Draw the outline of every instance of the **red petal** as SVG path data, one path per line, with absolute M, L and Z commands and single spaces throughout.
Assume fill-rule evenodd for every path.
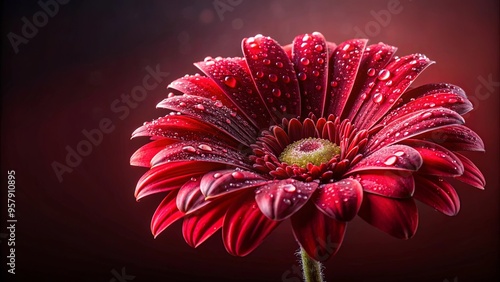
M 255 200 L 263 214 L 269 218 L 275 220 L 283 220 L 289 217 L 303 206 L 309 199 L 318 186 L 318 183 L 312 182 L 303 182 L 292 179 L 287 179 L 285 180 L 276 180 L 267 183 L 256 190 Z
M 201 180 L 200 189 L 202 194 L 207 198 L 213 198 L 244 189 L 259 186 L 265 184 L 268 180 L 257 174 L 252 172 L 239 170 L 229 169 L 231 170 L 225 170 L 213 171 L 204 175 Z
M 419 135 L 416 137 L 432 142 L 439 144 L 444 147 L 450 150 L 455 151 L 478 151 L 485 152 L 484 144 L 481 138 L 473 131 L 465 126 L 461 125 L 451 125 L 431 132 L 427 132 Z
M 311 258 L 317 261 L 325 261 L 337 252 L 342 242 L 345 233 L 346 223 L 338 221 L 329 217 L 319 210 L 312 204 L 307 204 L 302 210 L 297 213 L 291 218 L 294 236 L 301 246 Z
M 144 197 L 156 193 L 163 192 L 179 188 L 192 177 L 195 177 L 214 169 L 220 169 L 223 165 L 214 163 L 204 162 L 197 162 L 195 166 L 190 160 L 186 162 L 178 162 L 168 163 L 152 168 L 145 173 L 139 180 L 136 187 L 135 194 L 136 199 L 139 200 Z
M 200 190 L 200 178 L 192 178 L 187 182 L 180 188 L 176 199 L 176 203 L 177 207 L 181 212 L 186 213 L 194 207 L 202 205 L 206 201 L 204 196 Z
M 460 176 L 455 178 L 463 182 L 479 189 L 484 190 L 484 188 L 486 184 L 485 179 L 483 175 L 477 166 L 471 161 L 466 157 L 460 154 L 455 152 L 455 154 L 461 161 L 464 167 L 464 173 Z
M 350 94 L 353 86 L 367 41 L 366 39 L 352 39 L 344 42 L 337 46 L 330 59 L 329 65 L 331 69 L 329 79 L 329 91 L 327 95 L 326 110 L 324 115 L 332 114 L 338 117 L 341 116 Z
M 183 236 L 187 244 L 195 248 L 201 244 L 218 230 L 222 227 L 224 218 L 230 203 L 233 201 L 224 199 L 224 201 L 213 201 L 196 212 L 186 215 L 184 219 L 182 228 Z
M 149 143 L 145 145 L 140 148 L 132 155 L 130 160 L 130 164 L 136 166 L 150 167 L 151 165 L 150 163 L 152 158 L 160 151 L 164 149 L 168 146 L 178 141 L 173 140 L 164 139 L 159 139 L 161 140 L 156 140 Z
M 306 79 L 299 79 L 299 83 L 302 102 L 302 118 L 307 118 L 309 113 L 312 113 L 319 117 L 323 116 L 324 107 L 325 103 L 327 86 L 329 55 L 325 40 L 322 34 L 316 32 L 312 34 L 306 34 L 295 37 L 293 44 L 293 54 L 292 59 L 295 69 L 295 73 L 300 74 L 299 78 L 305 77 Z
M 367 98 L 377 79 L 377 75 L 387 64 L 390 61 L 397 49 L 398 48 L 381 43 L 378 43 L 367 47 L 364 52 L 354 86 L 346 107 L 346 112 L 343 113 L 351 121 L 354 119 L 362 105 L 367 102 Z
M 171 162 L 180 161 L 201 161 L 224 164 L 236 167 L 247 168 L 251 168 L 246 157 L 239 152 L 224 146 L 208 143 L 210 142 L 203 142 L 185 141 L 187 142 L 178 143 L 170 145 L 155 155 L 155 156 L 151 161 L 151 166 L 156 166 Z
M 245 59 L 257 89 L 276 123 L 284 117 L 295 117 L 300 116 L 301 110 L 301 104 L 299 87 L 296 74 L 289 58 L 281 46 L 275 41 L 269 37 L 260 36 L 257 36 L 242 40 L 242 47 L 245 57 Z
M 415 171 L 419 169 L 422 164 L 422 159 L 419 153 L 414 149 L 408 146 L 402 145 L 394 145 L 390 146 L 384 147 L 364 158 L 350 169 L 345 175 L 351 175 L 356 172 L 370 170 L 378 170 L 382 169 L 389 170 L 396 170 Z
M 359 210 L 363 197 L 363 188 L 357 180 L 349 178 L 347 178 L 334 183 L 322 185 L 318 190 L 317 196 L 314 199 L 314 203 L 318 209 L 330 217 L 342 221 L 350 221 L 355 217 Z
M 353 123 L 359 129 L 367 129 L 371 127 L 379 121 L 397 102 L 407 88 L 425 68 L 434 63 L 422 54 L 413 54 L 402 58 L 394 59 L 388 64 L 386 68 L 378 73 L 378 79 L 368 95 L 369 100 L 361 108 Z
M 456 215 L 460 209 L 460 200 L 454 188 L 440 177 L 424 175 L 419 175 L 415 175 L 416 188 L 414 198 L 434 208 L 445 215 L 452 216 Z
M 400 107 L 393 110 L 381 121 L 381 124 L 387 124 L 403 116 L 410 115 L 415 111 L 437 107 L 441 107 L 448 108 L 462 115 L 471 110 L 472 110 L 472 104 L 468 99 L 463 97 L 465 94 L 461 88 L 448 86 L 451 88 L 438 88 L 433 90 L 429 85 L 425 85 L 412 91 L 418 90 L 419 94 L 423 87 L 426 91 L 423 95 L 415 100 L 411 100 Z M 438 87 L 442 85 L 431 84 L 430 86 Z M 413 95 L 411 90 L 408 95 Z
M 427 174 L 439 176 L 458 176 L 463 174 L 464 170 L 463 166 L 460 160 L 457 156 L 447 149 L 432 142 L 414 139 L 409 139 L 402 142 L 402 143 L 411 147 L 417 150 L 423 159 L 423 163 L 419 170 L 419 174 Z
M 223 240 L 226 250 L 231 254 L 237 256 L 245 256 L 251 252 L 260 245 L 265 238 L 278 226 L 280 222 L 272 220 L 263 215 L 252 196 L 254 192 L 244 195 L 246 196 L 243 201 L 240 199 L 234 201 L 229 208 L 224 219 L 222 230 L 223 236 Z
M 389 171 L 377 170 L 379 171 L 364 172 L 356 176 L 356 178 L 361 184 L 364 191 L 392 198 L 407 198 L 413 195 L 415 188 L 414 180 L 410 171 Z
M 464 119 L 457 113 L 449 109 L 439 107 L 437 108 L 421 110 L 417 111 L 412 114 L 395 120 L 388 124 L 374 135 L 372 136 L 367 145 L 367 151 L 372 152 L 377 149 L 387 145 L 393 144 L 420 134 L 428 132 L 450 125 L 459 124 L 464 124 Z
M 185 215 L 177 209 L 176 202 L 175 200 L 177 195 L 177 191 L 172 191 L 165 197 L 156 210 L 152 218 L 151 225 L 151 231 L 155 238 L 171 224 Z
M 252 144 L 255 140 L 257 133 L 254 127 L 250 126 L 240 115 L 223 105 L 218 104 L 217 102 L 207 98 L 189 95 L 183 95 L 181 96 L 175 96 L 164 100 L 156 106 L 160 108 L 164 108 L 179 112 L 196 118 L 204 121 L 218 128 L 228 135 L 246 145 Z
M 418 224 L 418 212 L 414 201 L 412 198 L 404 199 L 394 199 L 367 193 L 366 192 L 358 215 L 370 224 L 394 237 L 402 239 L 409 239 L 415 234 Z
M 266 107 L 264 102 L 259 95 L 253 80 L 245 63 L 242 58 L 218 58 L 214 59 L 209 59 L 202 62 L 195 63 L 196 66 L 209 77 L 213 79 L 229 100 L 238 107 L 241 112 L 259 128 L 269 128 L 271 117 Z

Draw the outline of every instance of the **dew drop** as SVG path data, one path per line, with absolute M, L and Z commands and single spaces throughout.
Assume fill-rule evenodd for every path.
M 184 146 L 182 149 L 182 151 L 191 153 L 195 153 L 196 151 L 196 149 L 192 146 Z
M 390 165 L 394 165 L 397 161 L 397 157 L 395 156 L 391 156 L 387 158 L 384 162 L 384 164 L 389 166 Z
M 319 76 L 320 72 L 319 74 L 319 71 L 315 70 L 312 71 L 313 76 L 317 76 L 315 77 Z
M 421 114 L 422 119 L 426 119 L 432 116 L 432 113 L 430 112 L 425 112 Z
M 222 102 L 218 101 L 216 101 L 215 104 L 216 107 L 221 108 L 223 106 Z
M 276 64 L 275 64 L 278 68 L 282 68 L 284 66 L 282 62 L 276 62 Z
M 305 65 L 306 66 L 310 64 L 310 63 L 309 59 L 305 58 L 301 58 L 300 60 L 301 64 Z
M 396 151 L 394 154 L 395 156 L 400 157 L 404 156 L 405 154 L 405 152 L 403 151 Z
M 256 60 L 258 59 L 258 55 L 256 54 L 252 54 L 250 57 L 251 59 Z
M 285 105 L 281 105 L 280 108 L 283 112 L 286 112 L 287 109 Z
M 299 72 L 297 76 L 298 76 L 299 80 L 302 80 L 303 81 L 307 79 L 307 75 L 303 72 Z
M 244 179 L 244 174 L 242 172 L 236 171 L 232 173 L 231 176 L 235 179 L 239 180 Z
M 282 186 L 283 190 L 287 192 L 291 193 L 296 191 L 296 187 L 292 184 L 286 184 Z
M 258 78 L 262 78 L 264 75 L 264 73 L 260 71 L 257 71 L 256 74 L 257 79 Z
M 366 100 L 367 98 L 367 94 L 365 93 L 363 93 L 360 97 L 361 100 Z
M 330 83 L 331 87 L 337 87 L 338 85 L 339 84 L 335 81 L 333 81 Z
M 283 74 L 282 79 L 284 83 L 289 83 L 290 81 L 290 77 L 286 75 L 284 75 Z
M 215 178 L 218 178 L 222 176 L 222 174 L 220 173 L 216 173 L 212 176 Z
M 281 90 L 277 88 L 273 88 L 272 91 L 272 95 L 276 97 L 280 97 L 281 95 Z
M 371 77 L 375 75 L 376 74 L 376 70 L 373 68 L 369 68 L 367 72 L 367 75 Z
M 205 108 L 202 104 L 198 104 L 194 106 L 196 109 L 201 110 L 203 111 Z
M 212 60 L 214 59 L 210 56 L 208 56 L 204 58 L 204 62 L 207 62 Z
M 381 80 L 387 80 L 390 76 L 390 72 L 386 69 L 384 69 L 380 71 L 378 75 L 378 79 Z
M 228 119 L 225 120 L 225 121 L 227 124 L 231 124 L 231 121 Z
M 372 98 L 372 99 L 375 103 L 379 103 L 378 104 L 382 102 L 384 98 L 382 94 L 377 92 L 377 93 L 374 94 Z
M 231 76 L 226 76 L 224 79 L 224 84 L 228 86 L 228 87 L 235 88 L 237 82 L 235 78 Z
M 263 61 L 262 61 L 264 65 L 270 65 L 271 61 L 268 59 L 263 59 Z
M 457 103 L 458 101 L 458 100 L 454 98 L 451 98 L 447 101 L 450 103 Z
M 310 35 L 306 34 L 305 34 L 302 39 L 302 41 L 309 41 L 311 39 Z
M 317 63 L 319 64 L 323 64 L 324 63 L 324 59 L 322 58 L 317 58 Z
M 268 77 L 271 82 L 276 82 L 278 79 L 277 75 L 275 74 L 269 74 Z
M 201 144 L 197 147 L 200 149 L 204 151 L 211 152 L 212 150 L 213 149 L 209 146 L 205 144 Z

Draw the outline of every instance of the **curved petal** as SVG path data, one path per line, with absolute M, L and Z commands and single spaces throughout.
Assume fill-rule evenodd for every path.
M 130 160 L 130 164 L 135 166 L 150 167 L 151 165 L 151 159 L 159 152 L 168 146 L 178 141 L 167 139 L 159 139 L 146 144 L 141 147 L 131 156 Z
M 215 82 L 225 95 L 239 110 L 249 120 L 256 125 L 259 129 L 269 127 L 269 122 L 271 118 L 264 101 L 260 97 L 243 59 L 241 58 L 222 58 L 218 57 L 214 59 L 209 58 L 202 62 L 194 63 L 198 68 Z
M 360 173 L 355 177 L 361 184 L 363 190 L 370 193 L 392 198 L 408 198 L 413 195 L 415 188 L 414 180 L 410 171 L 387 170 L 380 170 L 376 171 L 369 171 Z
M 135 195 L 137 201 L 146 196 L 157 193 L 164 192 L 179 188 L 191 178 L 207 172 L 214 169 L 220 169 L 224 165 L 207 162 L 196 162 L 196 166 L 192 161 L 186 161 L 184 162 L 180 162 L 166 163 L 162 165 L 154 167 L 147 171 L 139 180 L 136 186 Z
M 165 197 L 157 208 L 152 218 L 151 224 L 150 228 L 152 233 L 155 238 L 163 231 L 174 222 L 185 215 L 177 209 L 176 202 L 175 200 L 177 195 L 177 191 L 172 191 Z
M 345 110 L 347 110 L 344 114 L 348 119 L 352 121 L 358 113 L 363 104 L 367 103 L 367 98 L 377 79 L 377 75 L 387 64 L 392 58 L 397 49 L 396 47 L 384 44 L 385 43 L 379 43 L 377 44 L 371 45 L 366 48 L 361 61 L 357 77 Z
M 371 127 L 379 121 L 397 102 L 409 86 L 423 70 L 434 62 L 428 59 L 425 55 L 419 54 L 413 54 L 401 58 L 393 59 L 386 67 L 378 73 L 377 80 L 367 97 L 369 100 L 363 105 L 355 118 L 352 123 L 359 129 L 367 129 Z
M 250 144 L 254 142 L 258 132 L 240 115 L 223 105 L 218 104 L 217 102 L 207 98 L 189 95 L 183 95 L 181 96 L 175 96 L 165 99 L 158 104 L 157 107 L 173 110 L 196 118 L 200 120 L 203 120 L 218 128 L 228 135 L 248 146 Z
M 342 221 L 349 221 L 353 219 L 358 212 L 362 202 L 363 196 L 363 188 L 357 180 L 348 178 L 336 182 L 322 185 L 317 191 L 317 195 L 313 201 L 317 208 L 325 214 L 334 219 Z
M 460 201 L 458 195 L 453 187 L 448 182 L 437 176 L 420 175 L 416 174 L 415 176 L 416 188 L 414 198 L 434 208 L 438 211 L 446 215 L 451 216 L 458 214 L 460 207 Z
M 352 175 L 353 173 L 357 173 L 361 171 L 374 170 L 378 170 L 382 169 L 387 170 L 398 170 L 415 171 L 419 169 L 422 164 L 422 159 L 418 151 L 408 146 L 402 145 L 393 145 L 391 146 L 383 147 L 361 160 L 344 174 L 347 175 Z
M 325 261 L 337 252 L 340 247 L 344 236 L 347 223 L 345 222 L 338 221 L 329 217 L 315 207 L 313 204 L 309 203 L 301 210 L 291 217 L 293 233 L 297 241 L 310 257 L 317 261 Z
M 177 143 L 170 145 L 155 155 L 151 161 L 152 167 L 171 162 L 180 161 L 201 161 L 225 164 L 231 166 L 245 168 L 251 168 L 246 157 L 239 152 L 227 147 L 207 142 L 201 142 L 187 141 L 185 142 Z
M 396 143 L 403 140 L 408 139 L 420 134 L 433 131 L 439 128 L 451 125 L 464 124 L 464 119 L 459 114 L 452 110 L 446 108 L 438 107 L 439 108 L 426 109 L 417 111 L 412 114 L 395 120 L 388 124 L 375 134 L 372 136 L 367 145 L 367 152 L 372 152 L 379 148 Z
M 484 188 L 486 184 L 484 176 L 476 165 L 466 157 L 460 154 L 455 152 L 455 154 L 461 161 L 464 167 L 464 173 L 460 176 L 455 178 L 463 182 L 479 189 L 484 190 Z
M 214 198 L 245 189 L 263 185 L 269 181 L 258 174 L 252 172 L 240 170 L 231 169 L 229 170 L 224 170 L 212 171 L 204 175 L 201 180 L 200 189 L 201 193 L 208 199 Z
M 181 212 L 186 213 L 192 208 L 196 206 L 202 205 L 205 201 L 204 197 L 200 190 L 200 178 L 192 178 L 184 184 L 179 190 L 176 199 L 176 203 L 177 207 Z
M 423 139 L 432 142 L 436 143 L 450 150 L 455 151 L 477 151 L 484 152 L 485 150 L 484 144 L 481 138 L 472 130 L 462 125 L 450 125 L 431 132 L 427 132 L 416 136 L 416 138 Z
M 323 116 L 324 107 L 325 103 L 327 86 L 329 57 L 327 45 L 323 35 L 317 32 L 310 34 L 298 35 L 293 42 L 293 51 L 292 60 L 295 70 L 299 77 L 299 83 L 301 96 L 302 112 L 302 118 L 307 118 L 309 113 L 312 113 L 319 117 Z
M 404 239 L 409 239 L 415 234 L 418 224 L 418 212 L 414 201 L 412 198 L 402 199 L 394 199 L 367 193 L 366 192 L 358 215 L 367 222 L 384 232 L 397 238 Z
M 253 78 L 255 85 L 258 90 L 270 113 L 276 124 L 284 117 L 296 117 L 301 115 L 301 104 L 299 87 L 296 74 L 294 70 L 293 65 L 286 53 L 280 45 L 270 37 L 265 37 L 260 35 L 242 40 L 242 47 L 246 62 Z
M 232 200 L 224 199 L 224 201 L 210 201 L 210 203 L 193 213 L 188 214 L 184 217 L 182 229 L 183 236 L 187 244 L 195 248 L 201 244 L 222 227 L 225 214 Z
M 255 201 L 264 215 L 271 219 L 279 221 L 279 220 L 283 220 L 289 217 L 302 207 L 309 199 L 318 186 L 318 183 L 314 182 L 303 182 L 293 179 L 287 179 L 285 180 L 276 180 L 267 183 L 257 188 L 255 192 Z
M 423 163 L 419 170 L 419 174 L 427 174 L 439 176 L 446 176 L 450 177 L 462 175 L 464 171 L 464 168 L 459 158 L 452 152 L 447 149 L 432 142 L 414 139 L 409 139 L 402 142 L 402 143 L 411 147 L 417 150 L 423 159 Z
M 235 199 L 228 209 L 223 222 L 222 233 L 223 240 L 226 250 L 231 254 L 237 256 L 245 256 L 251 252 L 260 245 L 265 238 L 279 225 L 280 221 L 274 221 L 265 216 L 260 210 L 252 196 L 253 192 L 244 195 L 242 198 Z
M 327 101 L 325 107 L 325 115 L 332 114 L 338 117 L 341 116 L 350 94 L 360 65 L 363 52 L 367 43 L 367 39 L 352 39 L 339 44 L 331 56 L 329 64 L 330 68 L 330 73 L 328 81 L 330 81 L 329 90 L 327 96 Z

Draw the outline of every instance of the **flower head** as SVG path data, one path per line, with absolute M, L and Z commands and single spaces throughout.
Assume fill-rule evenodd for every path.
M 369 223 L 392 236 L 405 239 L 412 237 L 417 229 L 418 215 L 414 198 L 447 215 L 456 215 L 460 207 L 459 197 L 448 180 L 456 179 L 481 189 L 486 185 L 483 175 L 471 161 L 456 151 L 484 151 L 484 145 L 477 134 L 465 126 L 462 115 L 473 109 L 463 90 L 456 86 L 443 83 L 425 85 L 410 89 L 410 85 L 421 72 L 433 62 L 422 54 L 394 57 L 396 48 L 382 43 L 367 46 L 367 39 L 353 39 L 337 45 L 326 41 L 319 32 L 296 36 L 291 45 L 282 47 L 273 39 L 260 35 L 242 40 L 243 58 L 208 58 L 195 64 L 204 75 L 187 75 L 172 82 L 168 87 L 173 91 L 157 106 L 171 111 L 165 116 L 144 124 L 133 133 L 133 137 L 149 136 L 151 141 L 133 154 L 131 164 L 150 168 L 138 182 L 135 194 L 137 199 L 156 193 L 166 194 L 153 216 L 151 228 L 155 237 L 176 220 L 183 220 L 182 232 L 187 243 L 195 248 L 221 228 L 224 245 L 230 254 L 241 256 L 251 253 L 282 221 L 290 219 L 294 236 L 303 249 L 315 260 L 325 260 L 336 252 L 343 239 L 347 223 L 357 215 Z

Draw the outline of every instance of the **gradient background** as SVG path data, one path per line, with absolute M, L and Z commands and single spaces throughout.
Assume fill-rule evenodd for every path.
M 22 17 L 30 19 L 40 8 L 35 1 L 2 1 L 2 37 L 1 200 L 2 226 L 5 224 L 7 170 L 16 169 L 16 195 L 17 239 L 16 281 L 113 281 L 113 270 L 120 272 L 122 268 L 137 281 L 300 281 L 294 272 L 296 246 L 288 223 L 281 225 L 255 252 L 244 258 L 235 258 L 226 253 L 218 233 L 197 249 L 193 249 L 183 242 L 179 221 L 155 240 L 149 230 L 150 218 L 161 198 L 153 195 L 137 203 L 133 196 L 135 183 L 146 169 L 128 166 L 129 156 L 147 140 L 129 140 L 130 133 L 145 121 L 163 114 L 153 107 L 167 95 L 166 84 L 180 76 L 198 71 L 191 64 L 208 56 L 240 56 L 240 39 L 260 33 L 271 36 L 284 45 L 290 43 L 296 35 L 320 30 L 329 41 L 338 42 L 358 36 L 357 27 L 367 33 L 371 43 L 382 41 L 398 47 L 398 56 L 419 52 L 438 62 L 422 74 L 414 85 L 435 82 L 448 82 L 461 86 L 474 100 L 475 110 L 467 115 L 467 124 L 483 138 L 488 152 L 467 154 L 482 170 L 487 180 L 486 191 L 480 191 L 461 184 L 455 185 L 463 203 L 459 216 L 448 218 L 421 204 L 419 230 L 413 239 L 406 241 L 394 239 L 356 218 L 349 226 L 344 243 L 338 254 L 325 264 L 328 281 L 497 281 L 499 260 L 499 26 L 499 1 L 399 1 L 403 11 L 377 23 L 376 12 L 387 9 L 388 1 L 229 1 L 239 4 L 219 17 L 211 1 L 72 1 L 59 7 L 58 13 L 27 43 L 19 45 L 19 53 L 15 54 L 7 38 L 8 32 L 21 33 Z M 102 118 L 110 118 L 115 126 L 72 173 L 65 173 L 61 184 L 50 166 L 53 161 L 64 163 L 67 145 L 73 148 L 84 138 L 82 131 L 96 128 Z M 122 120 L 110 108 L 111 102 L 141 83 L 148 65 L 154 68 L 159 64 L 161 70 L 171 74 Z M 6 230 L 2 227 L 1 276 L 5 276 Z M 481 81 L 489 78 L 497 83 L 488 88 L 481 87 Z

